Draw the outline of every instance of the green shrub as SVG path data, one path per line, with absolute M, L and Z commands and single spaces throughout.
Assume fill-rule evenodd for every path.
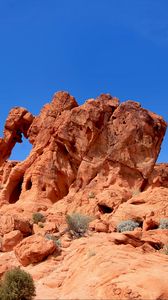
M 132 231 L 136 228 L 139 227 L 139 223 L 132 220 L 128 220 L 120 222 L 117 226 L 117 232 Z
M 32 300 L 35 295 L 35 286 L 32 278 L 30 274 L 19 268 L 15 268 L 6 272 L 3 280 L 0 285 L 0 299 L 3 300 Z
M 40 222 L 45 222 L 45 218 L 43 214 L 39 212 L 35 212 L 37 213 L 33 213 L 32 217 L 33 223 L 38 224 Z
M 72 215 L 68 215 L 66 216 L 66 220 L 68 227 L 69 233 L 70 233 L 72 237 L 78 238 L 84 235 L 88 229 L 89 222 L 92 220 L 91 217 L 84 215 L 79 214 L 81 213 L 73 213 Z
M 161 218 L 160 223 L 158 228 L 161 229 L 168 229 L 168 217 L 167 219 L 165 218 L 166 219 L 162 219 Z

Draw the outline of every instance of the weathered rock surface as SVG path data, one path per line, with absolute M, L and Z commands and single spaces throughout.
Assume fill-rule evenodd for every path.
M 20 264 L 17 259 L 13 251 L 8 252 L 0 253 L 0 277 L 2 277 L 5 272 L 15 267 L 18 267 Z
M 14 230 L 18 230 L 22 232 L 23 235 L 28 235 L 32 233 L 32 227 L 29 221 L 29 220 L 18 215 L 12 214 L 12 211 L 11 214 L 1 215 L 0 216 L 0 235 L 2 236 L 5 234 L 10 232 Z
M 79 106 L 74 98 L 65 92 L 57 92 L 50 103 L 45 105 L 38 116 L 34 117 L 25 108 L 15 108 L 10 112 L 5 125 L 4 136 L 0 141 L 0 221 L 1 251 L 11 251 L 7 253 L 0 253 L 0 275 L 13 266 L 20 265 L 32 274 L 36 282 L 37 290 L 37 299 L 144 299 L 164 300 L 168 298 L 167 280 L 168 272 L 167 263 L 168 259 L 162 248 L 168 244 L 167 229 L 158 229 L 161 218 L 168 218 L 168 208 L 167 204 L 168 192 L 168 164 L 161 164 L 155 165 L 166 129 L 166 123 L 161 117 L 142 108 L 139 103 L 130 100 L 120 104 L 118 99 L 107 94 L 94 99 L 87 100 L 83 105 Z M 86 237 L 72 241 L 67 234 L 67 225 L 65 221 L 65 214 L 77 211 L 94 217 L 89 227 L 90 231 Z M 26 160 L 19 162 L 7 160 L 16 142 L 21 142 L 22 133 L 32 143 L 33 148 Z M 124 220 L 138 220 L 140 227 L 132 231 L 120 233 L 116 232 L 117 224 Z M 46 221 L 40 226 L 36 224 L 32 225 L 32 213 L 39 211 L 45 215 Z M 53 234 L 60 239 L 60 247 L 54 241 L 46 239 L 46 234 Z M 59 255 L 49 255 L 55 253 Z
M 155 165 L 151 175 L 149 179 L 149 186 L 155 187 L 159 187 L 159 186 L 168 188 L 168 164 L 166 164 L 160 163 Z
M 55 269 L 50 267 L 48 274 L 41 274 L 40 270 L 46 266 L 45 262 L 39 267 L 29 268 L 29 272 L 33 274 L 35 279 L 39 270 L 41 277 L 37 284 L 37 294 L 36 299 L 56 299 L 82 299 L 152 299 L 168 299 L 167 277 L 168 271 L 168 259 L 165 255 L 150 248 L 136 247 L 129 245 L 117 245 L 113 244 L 111 234 L 98 233 L 91 237 L 75 240 L 65 252 L 60 262 L 53 259 L 53 264 L 55 264 Z M 49 260 L 48 266 L 53 265 Z
M 102 95 L 95 100 L 91 99 L 87 101 L 82 105 L 78 106 L 74 98 L 67 93 L 63 92 L 58 92 L 54 97 L 51 103 L 44 106 L 39 116 L 34 118 L 24 110 L 24 116 L 30 115 L 27 122 L 26 131 L 24 128 L 24 121 L 20 129 L 19 134 L 22 132 L 28 137 L 33 146 L 31 153 L 27 159 L 13 167 L 1 191 L 1 201 L 5 202 L 14 203 L 19 200 L 21 206 L 29 210 L 45 209 L 61 199 L 65 196 L 84 188 L 91 182 L 95 189 L 103 189 L 113 186 L 115 202 L 126 201 L 130 196 L 131 191 L 144 188 L 145 183 L 152 171 L 159 152 L 161 143 L 166 129 L 166 124 L 162 118 L 142 108 L 138 102 L 129 101 L 119 104 L 118 98 L 114 98 L 109 95 Z M 18 116 L 16 113 L 16 123 L 12 112 L 9 116 L 5 128 L 18 128 Z M 102 178 L 104 184 L 99 187 Z
M 23 239 L 23 235 L 19 230 L 15 230 L 10 232 L 6 234 L 4 234 L 4 235 L 1 242 L 1 248 L 0 250 L 3 252 L 7 252 L 13 250 L 13 248 Z
M 46 238 L 39 235 L 34 235 L 26 238 L 17 245 L 14 250 L 15 254 L 19 261 L 23 266 L 26 266 L 32 263 L 36 263 L 40 262 L 46 258 L 51 254 L 58 249 L 56 244 L 55 244 L 53 240 L 49 240 Z
M 20 143 L 22 142 L 22 133 L 27 139 L 27 132 L 33 120 L 33 118 L 32 114 L 27 111 L 26 109 L 19 107 L 14 107 L 10 112 L 5 124 L 4 131 L 4 137 L 0 139 L 0 154 L 1 152 L 0 159 L 0 164 L 2 164 L 10 155 L 13 148 L 17 142 Z

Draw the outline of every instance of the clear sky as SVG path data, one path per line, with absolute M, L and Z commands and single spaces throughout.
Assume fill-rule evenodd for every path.
M 168 0 L 0 0 L 0 134 L 2 135 L 5 120 L 10 109 L 14 106 L 24 106 L 34 114 L 38 114 L 41 108 L 45 103 L 50 101 L 54 92 L 61 90 L 69 91 L 81 105 L 87 98 L 95 97 L 102 93 L 107 93 L 119 97 L 121 101 L 130 99 L 141 102 L 142 106 L 161 115 L 168 121 L 167 113 L 168 107 Z M 24 159 L 31 147 L 26 143 L 22 143 L 13 150 L 11 159 Z M 167 161 L 168 133 L 165 138 L 159 158 L 160 162 Z

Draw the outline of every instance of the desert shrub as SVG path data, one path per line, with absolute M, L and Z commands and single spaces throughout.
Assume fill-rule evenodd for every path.
M 139 223 L 135 221 L 131 220 L 128 220 L 120 222 L 117 226 L 117 232 L 132 231 L 136 228 L 139 227 Z
M 78 238 L 84 235 L 88 229 L 89 222 L 92 220 L 91 217 L 84 215 L 79 214 L 81 213 L 73 213 L 72 215 L 68 215 L 66 216 L 66 220 L 68 227 L 69 233 L 70 233 L 72 237 Z
M 45 218 L 43 214 L 39 212 L 35 212 L 37 213 L 33 213 L 32 217 L 33 223 L 38 224 L 40 222 L 45 222 Z
M 46 234 L 45 237 L 47 240 L 53 240 L 55 244 L 59 247 L 61 247 L 61 242 L 59 238 L 58 240 L 56 236 L 55 238 L 55 236 L 50 234 Z
M 168 255 L 168 245 L 164 245 L 163 250 L 162 248 L 162 252 L 167 255 Z
M 95 196 L 94 192 L 91 191 L 88 195 L 89 198 L 95 198 Z
M 161 229 L 168 229 L 168 217 L 167 219 L 165 218 L 166 219 L 162 219 L 161 218 L 160 223 L 158 228 Z
M 32 300 L 35 295 L 35 286 L 32 278 L 30 274 L 19 268 L 15 268 L 6 272 L 3 280 L 0 285 L 0 299 L 3 300 Z

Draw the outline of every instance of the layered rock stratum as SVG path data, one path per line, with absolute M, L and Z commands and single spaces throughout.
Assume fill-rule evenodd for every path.
M 45 105 L 38 116 L 34 116 L 24 108 L 16 107 L 10 111 L 4 127 L 4 135 L 0 140 L 0 233 L 1 237 L 0 274 L 14 266 L 20 266 L 31 273 L 36 282 L 37 294 L 36 299 L 153 299 L 161 300 L 168 299 L 167 277 L 168 273 L 168 257 L 163 250 L 168 243 L 168 231 L 164 229 L 158 229 L 160 220 L 168 217 L 168 164 L 156 164 L 167 125 L 163 118 L 141 107 L 140 103 L 130 100 L 120 103 L 118 99 L 108 94 L 102 94 L 96 99 L 89 99 L 84 104 L 79 106 L 74 98 L 65 92 L 57 92 L 51 102 Z M 78 239 L 69 239 L 66 228 L 66 215 L 77 212 L 91 217 L 88 234 Z M 32 149 L 29 155 L 25 160 L 20 162 L 8 160 L 13 148 L 17 142 L 22 142 L 22 134 L 32 145 Z M 134 220 L 139 222 L 140 226 L 133 231 L 120 233 L 116 232 L 117 224 L 125 220 Z M 41 212 L 45 217 L 45 223 L 40 225 L 32 223 L 32 213 Z M 45 239 L 48 234 L 59 237 L 61 246 L 56 245 L 53 240 Z

